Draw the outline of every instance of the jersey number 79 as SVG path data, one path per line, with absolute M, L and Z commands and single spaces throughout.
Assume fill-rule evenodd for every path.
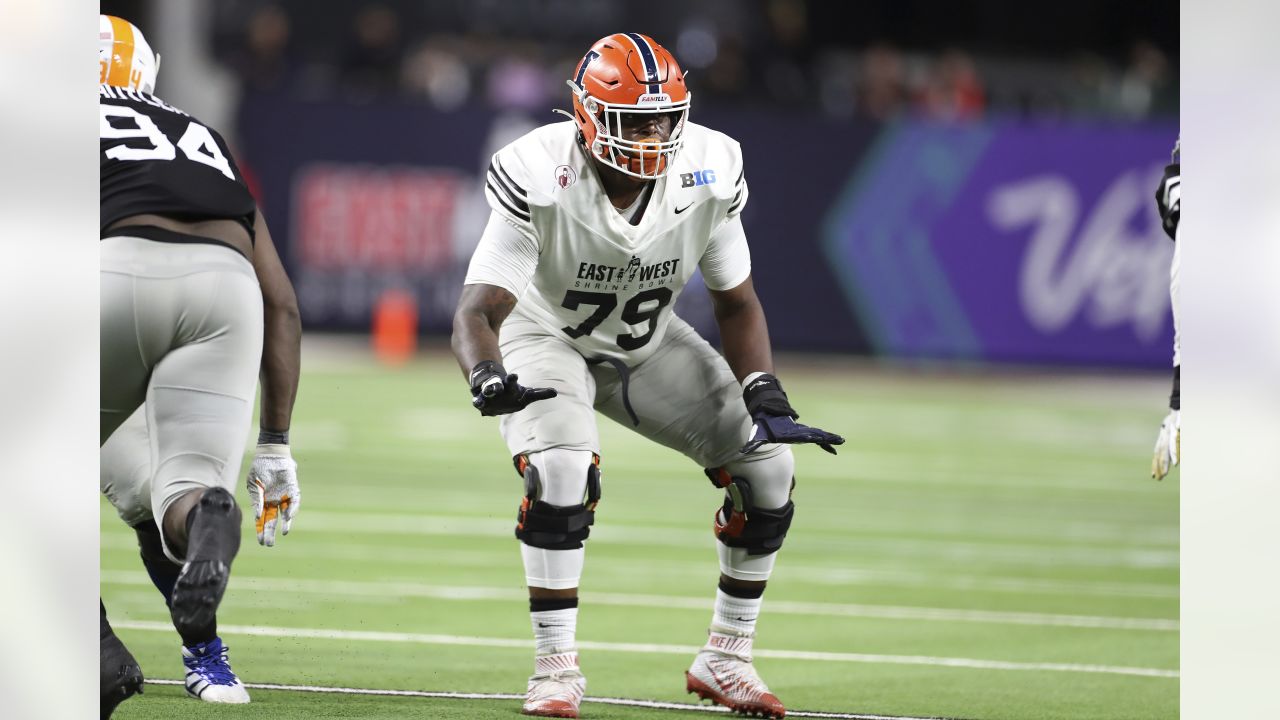
M 647 323 L 647 331 L 638 336 L 627 333 L 617 335 L 616 342 L 620 348 L 627 351 L 638 349 L 651 341 L 657 327 L 657 317 L 670 302 L 674 293 L 667 287 L 658 287 L 641 292 L 630 299 L 622 309 L 621 321 L 629 325 Z M 568 290 L 561 306 L 570 310 L 576 310 L 582 305 L 594 305 L 598 308 L 577 327 L 565 327 L 561 330 L 574 339 L 591 334 L 611 313 L 618 306 L 617 294 Z M 655 302 L 651 307 L 642 309 L 643 304 Z

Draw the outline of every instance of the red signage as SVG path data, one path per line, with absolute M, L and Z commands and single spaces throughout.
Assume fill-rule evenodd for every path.
M 464 179 L 453 171 L 423 168 L 325 164 L 305 167 L 294 177 L 294 240 L 297 256 L 305 268 L 320 269 L 432 270 L 446 267 L 453 259 L 452 240 L 455 210 Z

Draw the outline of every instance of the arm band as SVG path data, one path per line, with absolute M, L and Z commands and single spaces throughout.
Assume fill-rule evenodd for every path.
M 1175 366 L 1174 370 L 1172 390 L 1170 397 L 1170 408 L 1174 410 L 1180 410 L 1180 366 Z
M 272 431 L 264 429 L 260 429 L 257 445 L 271 444 L 282 445 L 288 445 L 289 441 L 289 434 L 288 430 L 282 431 Z

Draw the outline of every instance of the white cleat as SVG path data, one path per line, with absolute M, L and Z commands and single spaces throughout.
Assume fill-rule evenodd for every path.
M 585 693 L 586 680 L 579 669 L 577 652 L 570 652 L 536 657 L 534 674 L 529 678 L 526 698 L 522 708 L 522 714 L 542 717 L 579 718 L 579 706 Z
M 245 687 L 231 669 L 228 659 L 228 649 L 218 637 L 213 640 L 195 645 L 191 648 L 182 647 L 183 662 L 186 669 L 185 686 L 189 695 L 204 702 L 236 704 L 250 703 L 250 698 Z
M 758 715 L 768 718 L 784 718 L 787 711 L 776 696 L 771 693 L 754 668 L 750 654 L 751 638 L 736 637 L 713 632 L 707 644 L 698 654 L 686 675 L 686 690 L 742 715 Z

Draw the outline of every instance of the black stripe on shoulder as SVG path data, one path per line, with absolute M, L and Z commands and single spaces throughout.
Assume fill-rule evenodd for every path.
M 737 185 L 741 185 L 743 182 L 745 172 L 745 168 L 741 169 L 738 177 L 735 182 L 735 186 Z
M 506 198 L 505 194 L 497 190 L 492 182 L 486 181 L 486 186 L 503 207 L 513 216 L 526 222 L 529 222 L 531 218 L 527 211 L 527 204 L 523 213 L 513 206 Z
M 502 178 L 510 188 L 514 190 L 517 195 L 522 198 L 527 198 L 528 194 L 526 190 L 513 180 L 503 167 L 495 160 L 490 163 L 491 169 L 496 168 Z
M 505 196 L 513 204 L 527 214 L 529 210 L 528 204 L 519 195 L 515 194 L 499 174 L 495 170 L 491 163 L 488 173 L 488 184 L 495 187 L 495 191 L 500 187 Z
M 743 193 L 741 189 L 732 199 L 728 212 L 731 213 L 736 212 L 741 207 L 743 198 Z
M 733 197 L 731 204 L 727 212 L 731 214 L 738 211 L 742 207 L 743 194 L 741 190 Z
M 491 170 L 488 174 L 488 178 L 486 184 L 497 194 L 500 189 L 502 198 L 506 204 L 514 206 L 524 213 L 528 214 L 529 210 L 528 204 L 512 193 L 497 174 Z

